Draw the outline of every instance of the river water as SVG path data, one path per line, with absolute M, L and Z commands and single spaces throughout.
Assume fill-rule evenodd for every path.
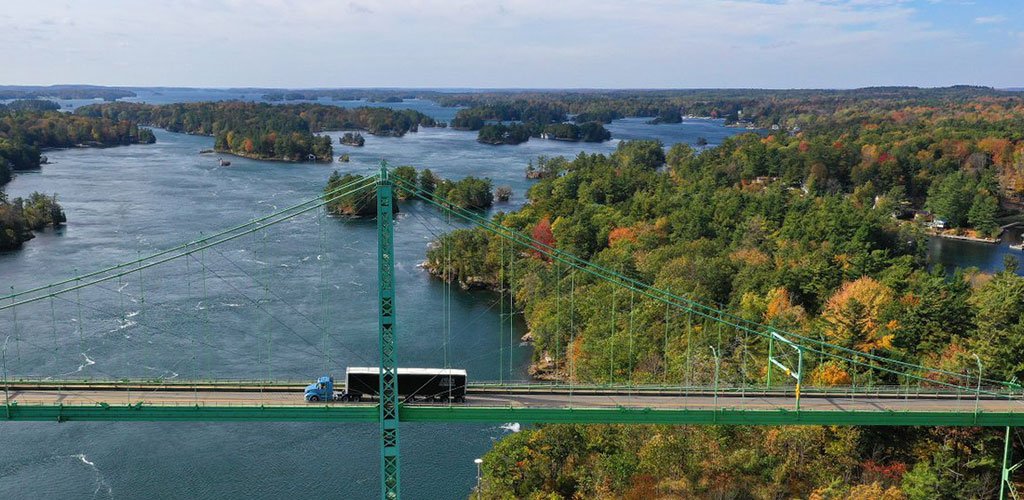
M 1007 229 L 1000 243 L 995 244 L 949 239 L 934 237 L 929 239 L 928 246 L 929 259 L 936 265 L 940 265 L 949 272 L 959 268 L 973 267 L 983 272 L 990 273 L 998 272 L 1004 269 L 1004 257 L 1009 256 L 1015 257 L 1020 263 L 1024 264 L 1024 252 L 1010 248 L 1010 245 L 1020 245 L 1024 238 L 1020 227 Z M 1018 274 L 1024 275 L 1024 265 L 1018 268 Z
M 372 221 L 344 221 L 313 212 L 198 255 L 74 294 L 5 311 L 3 336 L 13 335 L 8 354 L 9 372 L 24 376 L 76 378 L 235 378 L 309 381 L 326 371 L 339 376 L 347 365 L 376 365 L 376 231 Z M 216 156 L 197 153 L 213 146 L 211 138 L 156 131 L 156 145 L 47 152 L 51 164 L 36 172 L 21 173 L 4 190 L 13 197 L 36 191 L 58 194 L 70 222 L 60 230 L 43 232 L 17 252 L 0 253 L 0 290 L 22 290 L 127 260 L 220 230 L 317 195 L 332 169 L 371 173 L 382 157 L 392 164 L 430 168 L 444 177 L 485 176 L 514 189 L 514 201 L 495 210 L 516 208 L 528 186 L 523 167 L 535 156 L 613 151 L 619 139 L 653 137 L 670 144 L 706 138 L 712 145 L 739 131 L 708 120 L 653 126 L 632 118 L 608 126 L 616 139 L 599 145 L 535 140 L 516 146 L 478 145 L 474 133 L 428 128 L 401 138 L 368 137 L 364 149 L 336 145 L 336 153 L 349 152 L 351 163 L 330 165 L 266 163 L 231 156 L 231 167 L 219 167 Z M 15 423 L 0 426 L 0 498 L 373 498 L 378 492 L 377 424 L 257 423 Z M 518 342 L 524 325 L 500 326 L 500 296 L 449 290 L 418 267 L 430 239 L 451 227 L 426 206 L 406 202 L 395 224 L 400 365 L 466 367 L 472 380 L 525 379 L 531 350 Z M 474 460 L 517 425 L 402 424 L 403 490 L 408 498 L 465 498 L 475 482 Z M 241 95 L 196 91 L 139 96 L 149 102 L 224 99 Z M 426 101 L 401 103 L 448 120 L 455 112 Z

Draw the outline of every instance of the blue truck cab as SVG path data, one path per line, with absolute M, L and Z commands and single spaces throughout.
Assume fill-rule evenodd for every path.
M 322 376 L 314 383 L 307 386 L 305 390 L 305 400 L 308 402 L 331 401 L 335 400 L 334 387 L 334 382 L 333 377 L 327 376 Z

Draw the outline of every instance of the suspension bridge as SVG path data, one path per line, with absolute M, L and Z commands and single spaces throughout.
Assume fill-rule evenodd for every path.
M 1024 425 L 1024 393 L 1017 383 L 985 378 L 980 358 L 976 371 L 951 371 L 853 349 L 744 319 L 703 301 L 655 287 L 607 267 L 577 257 L 487 217 L 457 205 L 391 173 L 383 162 L 378 173 L 337 186 L 314 198 L 218 232 L 134 260 L 10 294 L 0 299 L 0 313 L 9 315 L 3 337 L 4 419 L 11 421 L 240 421 L 377 422 L 380 426 L 381 498 L 400 497 L 399 422 L 591 423 L 707 425 L 847 425 L 1004 427 L 1006 431 L 1001 497 L 1013 494 L 1012 428 Z M 394 203 L 399 192 L 468 227 L 482 228 L 501 242 L 501 292 L 494 302 L 502 308 L 497 334 L 511 343 L 483 356 L 497 355 L 500 375 L 508 362 L 509 378 L 491 381 L 469 379 L 464 403 L 438 397 L 405 398 L 398 392 L 399 338 L 429 336 L 432 329 L 421 321 L 398 324 L 394 242 Z M 329 351 L 337 343 L 333 331 L 346 321 L 311 317 L 310 307 L 288 302 L 275 291 L 267 273 L 249 272 L 223 250 L 250 237 L 256 250 L 269 243 L 257 237 L 275 227 L 284 227 L 306 213 L 323 219 L 328 204 L 344 199 L 376 204 L 377 278 L 375 306 L 379 357 L 372 359 L 349 353 L 380 368 L 378 397 L 360 402 L 304 402 L 301 390 L 312 378 L 337 366 Z M 539 256 L 556 272 L 559 297 L 555 359 L 562 382 L 530 382 L 512 379 L 513 295 L 506 285 L 517 257 Z M 605 284 L 630 297 L 626 327 L 612 315 L 607 343 L 609 377 L 601 383 L 582 383 L 567 349 L 577 341 L 575 285 L 584 282 Z M 643 339 L 664 344 L 659 374 L 634 381 L 634 306 L 664 309 L 662 339 Z M 123 371 L 84 375 L 93 362 L 87 354 L 88 342 L 111 342 L 126 329 L 148 332 L 149 337 L 127 352 Z M 210 318 L 210 289 L 215 282 L 245 298 L 261 317 L 266 338 L 255 333 L 253 320 L 218 323 Z M 46 362 L 22 363 L 9 374 L 8 357 L 24 349 L 52 353 L 54 367 L 70 347 L 78 347 L 83 358 L 78 369 L 54 374 Z M 849 368 L 855 378 L 839 385 L 815 385 L 808 374 L 826 362 Z M 267 371 L 257 379 L 217 377 L 219 365 L 230 359 L 250 360 Z M 153 361 L 146 344 L 161 341 L 173 347 L 171 368 L 158 372 L 145 364 Z M 445 316 L 441 339 L 446 369 L 458 361 L 449 356 L 451 318 Z M 304 298 L 328 308 L 326 264 L 319 265 L 320 296 Z M 310 339 L 288 323 L 290 319 L 311 323 L 322 339 Z M 216 269 L 208 257 L 216 254 L 231 265 L 231 273 Z M 446 305 L 453 299 L 448 266 L 443 272 Z M 684 366 L 671 366 L 669 352 L 686 361 Z M 319 232 L 320 249 L 333 245 Z M 82 301 L 82 292 L 95 292 L 94 300 Z M 140 310 L 129 311 L 126 298 Z M 628 369 L 616 367 L 624 358 Z

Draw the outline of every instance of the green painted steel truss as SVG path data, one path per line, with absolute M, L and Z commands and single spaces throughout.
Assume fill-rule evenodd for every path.
M 630 424 L 709 425 L 800 425 L 1013 427 L 1024 426 L 1024 413 L 997 412 L 875 411 L 765 410 L 705 409 L 585 408 L 528 408 L 453 406 L 400 406 L 398 410 L 399 419 L 404 422 L 493 423 L 517 422 L 525 423 Z M 138 421 L 233 422 L 246 421 L 305 422 L 319 421 L 379 423 L 379 405 L 353 405 L 345 404 L 286 406 L 226 406 L 210 405 L 184 406 L 145 404 L 121 405 L 32 405 L 10 404 L 8 421 Z
M 379 321 L 380 372 L 379 381 L 380 402 L 378 409 L 381 437 L 381 499 L 396 500 L 400 497 L 400 462 L 399 439 L 398 385 L 396 300 L 394 275 L 393 226 L 393 187 L 388 175 L 386 162 L 382 161 L 376 190 L 377 206 Z

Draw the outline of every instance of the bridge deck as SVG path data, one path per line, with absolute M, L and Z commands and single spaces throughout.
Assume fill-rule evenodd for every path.
M 801 398 L 800 411 L 796 411 L 793 394 L 775 393 L 751 395 L 700 395 L 613 393 L 588 393 L 569 395 L 560 389 L 547 392 L 479 389 L 468 392 L 466 403 L 456 404 L 414 402 L 402 405 L 402 418 L 409 421 L 528 422 L 554 422 L 720 424 L 731 423 L 754 424 L 913 425 L 1024 425 L 1024 403 L 1021 399 L 957 397 L 934 394 L 832 396 L 810 395 Z M 176 420 L 193 421 L 242 420 L 304 420 L 375 421 L 377 414 L 375 403 L 305 403 L 300 392 L 283 387 L 264 390 L 194 389 L 136 385 L 135 390 L 92 388 L 44 388 L 16 387 L 10 394 L 9 420 Z

